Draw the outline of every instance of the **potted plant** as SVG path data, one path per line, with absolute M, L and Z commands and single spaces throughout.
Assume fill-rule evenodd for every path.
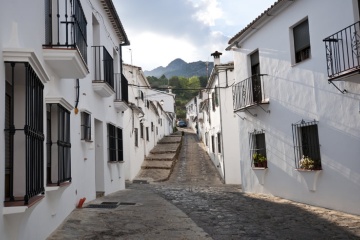
M 260 153 L 255 152 L 253 155 L 254 168 L 255 167 L 262 167 L 267 168 L 267 158 L 263 155 Z
M 303 155 L 303 156 L 300 161 L 300 169 L 310 170 L 314 170 L 316 165 L 314 159 L 313 161 L 310 157 L 306 156 Z

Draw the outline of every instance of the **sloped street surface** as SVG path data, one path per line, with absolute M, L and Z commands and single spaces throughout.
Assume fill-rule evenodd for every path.
M 271 196 L 243 193 L 239 185 L 223 185 L 216 169 L 207 155 L 203 150 L 203 146 L 192 131 L 185 129 L 182 146 L 178 160 L 168 181 L 148 184 L 142 184 L 128 183 L 128 189 L 99 199 L 87 205 L 94 204 L 103 205 L 107 202 L 116 202 L 114 209 L 84 208 L 75 210 L 61 228 L 56 231 L 50 239 L 225 239 L 352 239 L 360 239 L 360 216 L 351 215 L 340 212 L 294 202 Z

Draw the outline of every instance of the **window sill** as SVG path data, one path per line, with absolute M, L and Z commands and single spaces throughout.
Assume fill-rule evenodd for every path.
M 316 191 L 317 183 L 319 176 L 322 171 L 323 170 L 318 169 L 316 170 L 300 169 L 294 169 L 299 172 L 303 179 L 306 184 L 307 187 L 309 191 L 314 192 Z
M 93 143 L 95 141 L 91 140 L 87 140 L 81 139 L 81 142 Z
M 42 200 L 45 196 L 43 195 L 37 195 L 39 196 L 32 197 L 29 201 L 28 205 L 25 205 L 23 200 L 19 201 L 9 202 L 4 202 L 3 215 L 8 215 L 20 213 L 24 213 L 27 209 L 32 207 L 34 206 Z
M 114 164 L 123 163 L 126 161 L 108 161 L 109 164 Z
M 303 172 L 313 172 L 322 171 L 322 169 L 306 169 L 299 168 L 295 169 L 296 171 Z
M 59 185 L 61 186 L 59 186 L 56 184 L 47 184 L 45 188 L 45 191 L 48 192 L 55 191 L 63 187 L 66 187 L 70 185 L 72 183 L 70 182 L 64 182 Z
M 293 63 L 292 62 L 291 67 L 296 67 L 298 65 L 310 60 L 311 59 L 311 55 L 310 57 L 301 61 L 297 63 Z

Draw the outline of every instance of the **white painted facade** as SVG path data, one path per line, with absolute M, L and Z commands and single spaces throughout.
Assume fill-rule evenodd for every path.
M 220 58 L 213 59 L 215 65 L 207 83 L 206 89 L 189 101 L 186 105 L 187 113 L 186 118 L 188 122 L 188 127 L 191 127 L 195 132 L 198 131 L 198 136 L 204 143 L 207 151 L 213 163 L 217 168 L 225 183 L 230 184 L 241 184 L 241 177 L 239 155 L 239 140 L 238 136 L 234 133 L 238 132 L 237 117 L 233 111 L 232 86 L 235 82 L 234 73 L 234 63 L 220 64 Z M 198 130 L 196 128 L 197 124 Z
M 240 83 L 251 76 L 250 55 L 258 50 L 260 63 L 260 73 L 265 74 L 262 89 L 265 95 L 260 106 L 247 107 L 237 112 L 238 116 L 240 147 L 240 156 L 233 161 L 241 161 L 242 183 L 244 191 L 270 194 L 296 201 L 338 210 L 354 214 L 360 214 L 360 169 L 359 154 L 360 132 L 359 95 L 360 91 L 359 74 L 332 82 L 340 89 L 347 89 L 344 95 L 328 82 L 327 65 L 327 58 L 323 39 L 359 21 L 357 1 L 318 0 L 320 1 L 303 0 L 287 1 L 277 1 L 275 6 L 255 21 L 248 29 L 241 32 L 230 40 L 228 49 L 232 49 L 234 56 L 236 82 Z M 307 170 L 298 169 L 295 164 L 296 154 L 294 150 L 294 135 L 292 125 L 302 120 L 306 122 L 315 120 L 317 124 L 322 170 Z M 305 19 L 308 19 L 311 51 L 310 58 L 295 64 L 293 28 Z M 250 151 L 249 137 L 254 130 L 265 133 L 267 169 L 253 169 Z
M 52 43 L 45 41 L 46 31 L 50 27 L 45 24 L 48 15 L 45 11 L 47 1 L 42 0 L 22 1 L 16 0 L 9 3 L 3 3 L 0 12 L 0 60 L 0 126 L 5 126 L 6 131 L 0 131 L 0 199 L 6 203 L 0 205 L 0 212 L 4 215 L 0 220 L 0 239 L 44 239 L 56 229 L 78 204 L 81 198 L 86 198 L 86 202 L 94 200 L 97 194 L 108 194 L 125 189 L 125 180 L 133 178 L 145 156 L 161 137 L 172 132 L 172 128 L 163 127 L 173 121 L 155 100 L 148 109 L 143 101 L 134 98 L 138 96 L 138 88 L 130 85 L 128 89 L 129 101 L 125 101 L 124 96 L 119 97 L 118 80 L 122 72 L 131 84 L 135 84 L 126 71 L 130 66 L 120 67 L 121 45 L 129 44 L 126 34 L 110 0 L 70 1 L 74 4 L 80 3 L 87 23 L 81 33 L 86 37 L 86 45 L 77 44 L 77 48 L 55 47 L 57 34 L 56 19 L 52 18 Z M 29 125 L 37 130 L 43 128 L 38 137 L 44 139 L 38 146 L 42 146 L 42 151 L 35 152 L 33 148 L 29 148 L 31 153 L 38 154 L 30 160 L 37 161 L 37 173 L 30 169 L 29 174 L 36 176 L 41 193 L 30 197 L 29 205 L 25 205 L 23 200 L 17 208 L 4 193 L 9 194 L 7 187 L 9 170 L 4 163 L 8 161 L 7 138 L 9 116 L 8 109 L 11 104 L 4 103 L 5 98 L 14 103 L 14 123 L 16 131 L 14 137 L 14 174 L 13 196 L 23 198 L 27 193 L 26 189 L 25 158 L 30 155 L 25 152 L 25 138 L 24 134 L 25 116 L 31 116 L 37 124 Z M 145 127 L 149 127 L 152 121 L 157 124 L 160 118 L 164 120 L 156 135 L 151 131 L 149 139 L 142 142 L 139 136 L 139 147 L 134 146 L 135 139 L 133 129 L 140 126 L 141 112 L 145 112 Z M 69 136 L 64 148 L 69 149 L 68 140 L 71 145 L 69 158 L 58 154 L 60 135 L 67 131 L 56 131 L 59 125 L 65 130 L 69 129 Z M 34 80 L 39 88 L 43 85 L 43 96 L 38 92 L 32 95 L 34 99 L 40 99 L 38 103 L 27 101 L 25 91 L 29 79 Z M 123 157 L 115 150 L 113 157 L 109 152 L 109 138 L 108 128 L 115 128 L 117 141 L 115 149 L 120 150 L 120 136 L 122 131 L 122 143 Z M 105 64 L 103 51 L 108 52 L 107 59 L 112 58 L 112 63 L 108 67 L 113 68 L 115 86 L 104 82 Z M 65 159 L 67 172 L 60 172 L 71 178 L 61 182 L 60 186 L 56 184 L 59 177 L 57 173 L 59 159 Z M 139 85 L 148 86 L 146 79 L 138 68 L 135 72 L 141 81 Z M 65 1 L 60 1 L 61 21 L 66 21 L 64 11 Z M 64 45 L 65 31 L 61 23 L 59 41 Z M 37 106 L 36 110 L 30 110 L 30 115 L 25 114 L 26 101 L 30 107 Z M 29 76 L 25 76 L 25 62 L 33 71 Z M 58 118 L 63 111 L 69 118 L 69 123 L 65 118 L 59 122 Z M 100 54 L 95 55 L 94 46 L 99 46 Z M 56 5 L 53 5 L 53 16 L 56 16 Z M 14 73 L 12 75 L 12 64 L 15 64 Z M 51 158 L 47 152 L 50 145 Z M 69 14 L 71 5 L 68 0 Z M 48 172 L 52 173 L 51 177 L 47 177 Z M 69 30 L 69 36 L 75 33 Z M 88 122 L 84 116 L 90 116 Z M 91 130 L 82 130 L 89 126 Z M 53 184 L 47 184 L 50 178 Z M 51 164 L 51 172 L 47 169 Z
M 125 125 L 126 133 L 130 138 L 125 149 L 129 149 L 129 161 L 124 163 L 126 171 L 126 180 L 132 180 L 136 177 L 140 170 L 145 157 L 149 154 L 151 150 L 161 138 L 172 133 L 173 131 L 173 117 L 168 116 L 175 116 L 174 109 L 175 97 L 174 95 L 152 89 L 140 67 L 127 64 L 123 65 L 124 74 L 129 82 L 129 99 L 130 109 L 124 113 L 126 117 L 122 118 L 126 121 Z M 169 111 L 168 113 L 165 108 Z

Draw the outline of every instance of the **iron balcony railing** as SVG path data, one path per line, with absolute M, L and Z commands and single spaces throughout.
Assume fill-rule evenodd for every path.
M 104 46 L 92 46 L 93 50 L 94 68 L 94 80 L 97 81 L 105 82 L 114 89 L 114 66 L 113 59 L 109 53 Z
M 80 0 L 45 0 L 45 42 L 44 47 L 59 48 L 66 48 L 77 49 L 85 62 L 87 64 L 87 30 L 86 32 L 87 23 L 84 12 L 81 5 Z
M 350 74 L 360 69 L 360 21 L 353 24 L 324 39 L 326 52 L 327 67 L 328 77 L 332 79 L 338 78 L 345 75 Z
M 126 78 L 123 74 L 119 73 L 115 73 L 115 84 L 116 100 L 119 101 L 123 101 L 127 103 L 128 103 L 128 82 Z
M 257 104 L 262 103 L 265 99 L 264 82 L 264 78 L 265 74 L 257 74 L 242 81 L 236 84 L 232 87 L 233 97 L 233 106 L 235 111 L 247 108 Z

